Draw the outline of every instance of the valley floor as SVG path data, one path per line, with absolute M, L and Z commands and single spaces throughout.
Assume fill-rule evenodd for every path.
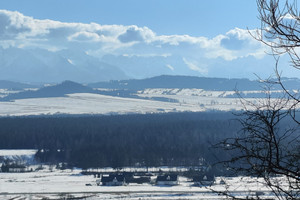
M 57 170 L 50 167 L 42 170 L 25 173 L 0 173 L 0 199 L 28 200 L 31 199 L 85 199 L 91 200 L 96 199 L 223 199 L 226 197 L 214 191 L 219 191 L 219 192 L 227 190 L 232 192 L 236 196 L 252 196 L 257 194 L 256 192 L 264 193 L 263 198 L 272 197 L 272 195 L 268 189 L 258 182 L 261 180 L 255 178 L 245 177 L 225 178 L 225 180 L 228 185 L 220 185 L 220 177 L 216 179 L 216 183 L 211 187 L 204 187 L 194 186 L 191 180 L 181 176 L 179 180 L 179 185 L 173 186 L 160 186 L 153 184 L 131 184 L 124 186 L 97 186 L 96 182 L 97 178 L 92 175 L 82 175 L 80 169 L 70 170 Z
M 150 113 L 175 112 L 183 112 L 187 111 L 192 112 L 199 112 L 209 110 L 219 110 L 223 111 L 240 110 L 242 106 L 237 98 L 226 98 L 190 96 L 171 96 L 179 102 L 168 102 L 151 100 L 134 98 L 128 98 L 86 93 L 78 93 L 76 94 L 71 94 L 65 97 L 40 98 L 22 99 L 16 100 L 9 102 L 0 102 L 0 116 L 15 116 L 38 115 L 72 114 L 120 114 L 137 113 L 141 114 Z M 146 96 L 150 98 L 152 96 Z M 157 97 L 163 97 L 162 95 Z

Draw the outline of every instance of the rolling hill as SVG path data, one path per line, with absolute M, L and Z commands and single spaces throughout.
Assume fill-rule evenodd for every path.
M 177 76 L 163 75 L 145 79 L 137 79 L 116 81 L 100 82 L 89 84 L 90 87 L 97 88 L 123 89 L 132 90 L 142 90 L 148 88 L 166 88 L 193 89 L 191 88 L 217 91 L 226 91 L 239 90 L 243 91 L 258 90 L 262 90 L 262 84 L 257 81 L 252 81 L 248 79 L 235 79 L 217 78 L 213 78 L 190 76 Z M 284 78 L 283 81 L 288 89 L 300 89 L 300 79 L 294 79 Z M 279 85 L 273 85 L 272 89 L 276 90 L 281 89 Z
M 94 90 L 91 88 L 72 81 L 65 81 L 60 84 L 55 85 L 51 86 L 43 87 L 35 91 L 24 91 L 17 93 L 11 94 L 1 99 L 4 101 L 8 101 L 18 99 L 39 98 L 58 97 L 62 97 L 66 95 L 66 94 L 79 93 L 94 93 Z

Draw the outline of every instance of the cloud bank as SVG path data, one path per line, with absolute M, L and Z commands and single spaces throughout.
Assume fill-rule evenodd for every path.
M 4 47 L 12 46 L 17 47 L 37 47 L 49 49 L 62 49 L 77 45 L 84 49 L 104 54 L 109 53 L 119 54 L 128 51 L 141 54 L 140 50 L 142 46 L 146 46 L 145 50 L 147 54 L 160 52 L 169 53 L 178 53 L 179 49 L 194 50 L 192 54 L 204 54 L 208 58 L 214 58 L 221 57 L 227 60 L 236 59 L 243 56 L 258 55 L 261 51 L 263 47 L 251 38 L 247 30 L 243 30 L 237 28 L 226 33 L 213 38 L 199 37 L 194 37 L 186 35 L 156 35 L 156 33 L 147 27 L 138 27 L 134 25 L 130 26 L 116 25 L 102 25 L 95 23 L 86 24 L 78 23 L 66 23 L 50 20 L 41 20 L 26 16 L 18 12 L 13 12 L 5 10 L 0 10 L 0 35 L 1 45 Z
M 175 73 L 179 64 L 198 75 L 214 75 L 210 66 L 217 63 L 240 63 L 239 59 L 250 58 L 256 60 L 264 59 L 265 55 L 266 47 L 252 38 L 247 30 L 237 28 L 211 38 L 203 37 L 195 37 L 187 35 L 157 35 L 154 31 L 147 27 L 140 27 L 133 25 L 129 26 L 119 25 L 103 25 L 95 23 L 83 24 L 85 23 L 67 23 L 51 20 L 41 20 L 26 16 L 18 12 L 14 12 L 6 10 L 0 10 L 0 45 L 4 48 L 14 47 L 18 48 L 27 49 L 41 48 L 50 51 L 57 51 L 65 49 L 79 50 L 84 51 L 89 55 L 100 59 L 106 55 L 122 56 L 127 58 L 136 57 L 140 57 L 144 58 L 151 57 L 158 57 L 167 59 L 163 65 L 166 70 Z M 171 57 L 179 57 L 178 62 L 170 60 Z M 185 72 L 181 66 L 179 73 Z M 224 67 L 230 67 L 229 64 Z

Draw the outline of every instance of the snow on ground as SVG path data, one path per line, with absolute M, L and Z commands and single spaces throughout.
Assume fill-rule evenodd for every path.
M 140 94 L 140 96 L 145 95 L 153 96 L 162 95 L 169 95 L 188 96 L 209 97 L 225 97 L 229 95 L 233 95 L 237 92 L 233 91 L 208 91 L 201 89 L 180 89 L 176 88 L 174 89 L 162 88 L 159 88 L 155 89 L 147 89 L 139 91 L 138 90 L 138 94 Z
M 148 88 L 150 89 L 141 90 L 137 92 L 140 96 L 146 96 L 150 97 L 164 95 L 170 95 L 185 96 L 189 96 L 208 97 L 213 97 L 218 98 L 223 97 L 223 98 L 227 97 L 231 97 L 233 95 L 237 93 L 237 91 L 208 91 L 201 89 L 182 89 L 174 88 L 176 89 L 164 88 L 156 88 L 152 89 Z M 249 95 L 254 94 L 260 94 L 265 93 L 265 91 L 259 90 L 255 90 L 253 91 L 238 91 L 239 94 Z M 271 93 L 274 94 L 278 93 L 282 93 L 282 90 L 272 90 Z
M 35 162 L 34 159 L 34 155 L 36 154 L 37 150 L 24 150 L 20 149 L 16 150 L 8 149 L 0 149 L 0 160 L 2 160 L 2 161 L 7 159 L 12 161 L 12 160 L 17 162 L 21 164 L 31 164 Z M 0 166 L 2 166 L 1 163 L 0 161 Z M 1 172 L 1 168 L 0 170 Z
M 3 116 L 10 115 L 14 116 L 23 115 L 58 114 L 106 114 L 117 113 L 121 114 L 130 113 L 147 113 L 163 111 L 169 112 L 175 110 L 181 111 L 188 110 L 203 111 L 204 109 L 199 107 L 195 108 L 189 105 L 185 106 L 181 106 L 178 104 L 174 104 L 166 102 L 161 102 L 137 99 L 129 98 L 124 98 L 108 96 L 96 94 L 81 93 L 79 94 L 71 94 L 66 97 L 48 98 L 39 98 L 25 99 L 17 100 L 13 102 L 0 102 L 0 115 Z
M 217 177 L 214 185 L 210 187 L 203 187 L 195 186 L 191 180 L 185 177 L 179 176 L 179 184 L 175 186 L 160 186 L 148 183 L 140 184 L 129 184 L 125 186 L 97 186 L 96 180 L 100 179 L 92 175 L 81 175 L 81 169 L 73 169 L 59 170 L 53 165 L 42 165 L 31 165 L 27 167 L 33 169 L 33 172 L 17 173 L 0 173 L 0 199 L 14 199 L 16 200 L 21 199 L 25 200 L 34 199 L 65 199 L 73 197 L 81 198 L 85 198 L 89 200 L 98 199 L 188 199 L 222 199 L 226 198 L 216 192 L 222 192 L 226 190 L 230 191 L 235 195 L 244 197 L 248 195 L 254 195 L 258 192 L 264 192 L 265 197 L 270 197 L 270 190 L 262 184 L 263 179 L 250 177 Z M 23 155 L 32 156 L 37 150 L 0 150 L 0 156 L 19 156 Z M 147 169 L 153 173 L 161 171 L 169 172 L 170 171 L 186 171 L 190 167 L 171 167 L 164 166 L 160 167 L 152 167 Z M 100 173 L 112 173 L 117 171 L 111 168 L 93 169 Z M 147 168 L 130 168 L 128 167 L 121 170 L 125 172 L 140 171 L 146 171 Z M 275 180 L 282 185 L 284 184 L 284 179 L 279 177 Z M 155 183 L 156 176 L 152 176 L 151 179 Z M 226 185 L 221 184 L 221 180 L 226 182 Z
M 0 89 L 0 98 L 4 97 L 10 94 L 18 93 L 21 91 L 17 90 L 13 90 L 5 89 Z
M 174 88 L 176 89 L 162 88 L 155 88 L 153 89 L 149 89 L 141 90 L 137 92 L 140 96 L 151 96 L 168 95 L 187 96 L 209 97 L 213 97 L 217 98 L 224 97 L 222 98 L 230 97 L 235 94 L 237 93 L 236 91 L 209 91 L 201 89 L 182 89 Z M 237 91 L 241 94 L 247 95 L 254 94 L 260 94 L 265 92 L 263 91 Z M 273 93 L 279 93 L 283 91 L 278 90 L 274 90 L 270 92 Z
M 36 154 L 37 150 L 25 149 L 13 149 L 15 150 L 9 149 L 0 149 L 0 156 L 34 156 Z
M 160 186 L 148 184 L 130 184 L 126 186 L 97 186 L 96 183 L 97 178 L 92 175 L 87 175 L 85 176 L 80 174 L 81 170 L 77 169 L 73 170 L 57 170 L 48 166 L 44 169 L 39 171 L 24 173 L 0 173 L 0 199 L 11 199 L 15 197 L 17 198 L 34 199 L 50 198 L 56 199 L 68 195 L 80 197 L 91 197 L 89 199 L 106 199 L 110 198 L 135 199 L 220 199 L 225 198 L 217 195 L 217 193 L 212 192 L 212 189 L 218 191 L 225 191 L 225 185 L 218 184 L 221 178 L 217 179 L 216 184 L 212 187 L 203 187 L 193 186 L 193 183 L 185 177 L 180 177 L 178 186 Z M 253 183 L 253 178 L 246 177 L 226 178 L 222 177 L 230 186 L 226 189 L 233 191 L 238 195 L 244 196 L 257 191 L 268 192 L 267 188 L 260 184 L 255 180 Z
M 169 112 L 181 112 L 188 111 L 195 112 L 209 110 L 222 110 L 227 111 L 236 109 L 238 110 L 242 108 L 241 104 L 237 99 L 231 98 L 202 97 L 196 96 L 178 96 L 179 103 L 139 99 L 115 97 L 97 94 L 83 93 L 78 93 L 74 94 L 70 94 L 65 97 L 45 98 L 36 98 L 16 100 L 12 102 L 0 102 L 0 116 L 14 116 L 35 115 L 72 114 L 112 114 L 116 113 L 120 114 L 133 113 L 146 113 Z M 167 94 L 162 97 L 169 97 Z M 173 98 L 172 94 L 169 98 Z
M 156 89 L 147 89 L 136 92 L 138 96 L 149 99 L 130 98 L 103 95 L 87 93 L 78 93 L 66 95 L 65 97 L 39 98 L 21 99 L 10 102 L 0 102 L 0 116 L 13 116 L 36 115 L 72 114 L 119 114 L 138 113 L 143 114 L 148 113 L 171 112 L 195 112 L 211 110 L 230 111 L 244 109 L 239 98 L 227 98 L 230 96 L 234 95 L 236 91 L 206 91 L 202 89 L 178 89 L 158 88 Z M 4 89 L 0 90 L 0 97 L 5 96 L 11 92 L 19 92 L 17 91 L 9 91 Z M 240 91 L 243 95 L 262 93 L 262 91 Z M 173 99 L 177 102 L 170 102 L 154 100 L 149 100 L 153 98 Z M 255 103 L 259 101 L 258 99 L 250 98 L 244 99 Z M 278 93 L 281 91 L 272 91 L 272 93 Z M 35 90 L 34 88 L 30 88 L 27 90 Z M 108 90 L 102 88 L 97 90 Z

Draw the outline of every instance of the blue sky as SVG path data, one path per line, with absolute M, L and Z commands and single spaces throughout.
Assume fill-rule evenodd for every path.
M 249 31 L 253 33 L 260 23 L 257 17 L 256 1 L 252 0 L 149 0 L 98 0 L 0 0 L 0 44 L 4 49 L 11 47 L 22 49 L 41 49 L 53 52 L 64 50 L 80 51 L 101 61 L 121 69 L 127 75 L 132 78 L 143 78 L 163 74 L 206 76 L 210 77 L 243 78 L 255 79 L 257 74 L 262 77 L 268 77 L 274 73 L 274 60 L 265 53 L 270 50 L 250 36 Z M 298 75 L 290 68 L 284 68 L 284 76 L 294 76 Z M 77 64 L 69 58 L 65 58 L 72 64 Z M 287 66 L 286 59 L 282 63 Z M 77 63 L 83 63 L 79 59 Z

